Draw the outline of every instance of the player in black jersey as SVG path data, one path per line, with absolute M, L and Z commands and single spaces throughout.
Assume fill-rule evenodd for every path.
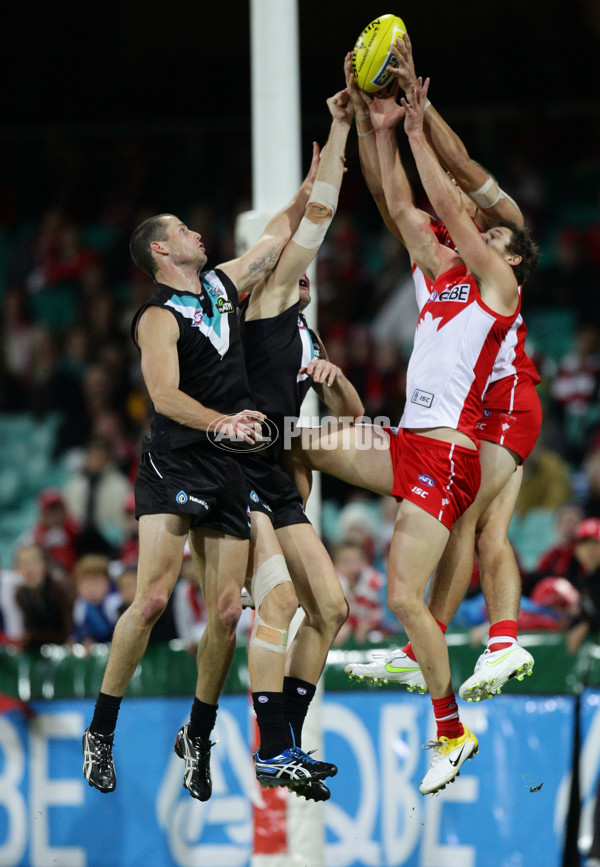
M 275 612 L 289 611 L 290 619 L 298 599 L 306 615 L 286 657 L 287 637 L 272 629 L 270 637 L 263 641 L 264 664 L 270 666 L 273 686 L 270 693 L 252 692 L 262 741 L 255 758 L 257 778 L 266 786 L 271 782 L 273 760 L 269 758 L 292 745 L 301 746 L 302 725 L 331 644 L 347 616 L 347 603 L 327 551 L 303 512 L 301 495 L 277 461 L 286 425 L 298 419 L 302 401 L 312 384 L 335 414 L 358 417 L 365 412 L 357 393 L 338 367 L 328 361 L 320 340 L 308 327 L 302 311 L 310 301 L 310 289 L 305 270 L 316 255 L 335 210 L 344 169 L 344 148 L 354 112 L 344 91 L 327 101 L 333 119 L 328 141 L 322 153 L 313 191 L 304 219 L 266 283 L 256 288 L 244 310 L 242 332 L 250 387 L 256 401 L 280 434 L 270 451 L 240 456 L 249 487 L 252 524 L 252 594 L 256 607 L 255 628 L 260 636 L 263 622 L 271 623 Z M 330 791 L 321 780 L 289 783 L 297 793 L 314 800 L 327 800 Z M 282 706 L 277 723 L 274 718 L 274 707 Z
M 172 214 L 151 217 L 135 229 L 131 241 L 132 259 L 158 283 L 155 295 L 134 317 L 133 337 L 140 350 L 142 371 L 154 408 L 151 431 L 145 439 L 135 490 L 140 542 L 136 598 L 118 622 L 93 720 L 83 736 L 84 774 L 89 783 L 105 793 L 114 790 L 117 781 L 111 752 L 120 700 L 144 652 L 151 629 L 165 607 L 180 572 L 184 544 L 187 534 L 210 618 L 198 649 L 198 681 L 190 721 L 177 734 L 175 750 L 185 760 L 184 785 L 196 799 L 207 800 L 211 795 L 210 734 L 215 722 L 218 698 L 233 655 L 236 627 L 241 611 L 240 596 L 248 562 L 249 513 L 245 480 L 239 463 L 226 451 L 217 449 L 208 439 L 212 430 L 255 446 L 264 415 L 255 409 L 247 383 L 237 317 L 238 291 L 248 292 L 271 271 L 304 212 L 313 184 L 309 177 L 288 207 L 274 217 L 257 243 L 247 253 L 210 271 L 201 272 L 207 258 L 200 236 Z M 316 763 L 307 757 L 305 776 L 309 778 Z

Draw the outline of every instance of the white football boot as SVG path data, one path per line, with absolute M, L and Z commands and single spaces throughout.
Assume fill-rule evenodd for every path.
M 515 678 L 521 682 L 525 675 L 531 676 L 534 663 L 532 655 L 518 644 L 492 652 L 487 649 L 479 658 L 476 664 L 474 674 L 465 681 L 459 689 L 459 695 L 463 700 L 477 702 L 491 697 L 500 693 L 502 688 L 509 679 Z
M 464 725 L 464 733 L 460 738 L 450 739 L 444 736 L 434 741 L 427 742 L 422 748 L 434 750 L 430 766 L 419 787 L 419 791 L 424 795 L 433 793 L 442 789 L 459 775 L 461 766 L 467 759 L 471 759 L 478 751 L 478 742 L 476 736 Z
M 386 654 L 374 653 L 372 662 L 364 664 L 356 663 L 350 663 L 346 665 L 345 670 L 351 678 L 361 681 L 366 680 L 376 684 L 392 682 L 406 686 L 409 691 L 417 691 L 422 694 L 428 690 L 418 663 L 410 658 L 403 650 L 397 649 Z

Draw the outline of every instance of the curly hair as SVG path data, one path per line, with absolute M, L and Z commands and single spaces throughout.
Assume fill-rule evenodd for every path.
M 528 229 L 519 227 L 516 223 L 507 220 L 499 222 L 495 225 L 499 227 L 506 227 L 511 233 L 511 238 L 505 248 L 508 253 L 521 256 L 521 261 L 518 265 L 514 267 L 515 276 L 520 286 L 527 281 L 535 269 L 540 259 L 540 251 L 533 239 Z

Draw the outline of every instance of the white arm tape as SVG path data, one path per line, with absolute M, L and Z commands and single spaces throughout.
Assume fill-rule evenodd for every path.
M 312 192 L 308 203 L 316 203 L 327 206 L 332 212 L 331 218 L 335 215 L 337 208 L 339 196 L 339 188 L 335 185 L 325 181 L 315 180 Z
M 255 608 L 258 613 L 260 606 L 270 591 L 279 585 L 291 581 L 284 556 L 280 554 L 271 556 L 267 560 L 260 564 L 252 576 L 251 585 L 251 594 L 255 604 Z
M 470 199 L 479 207 L 484 208 L 489 208 L 494 206 L 500 199 L 500 189 L 496 181 L 492 177 L 488 177 L 488 179 L 480 188 L 475 191 L 467 193 Z M 496 190 L 493 189 L 495 186 Z
M 310 221 L 307 217 L 303 217 L 297 230 L 291 239 L 298 245 L 306 249 L 311 249 L 319 247 L 322 243 L 325 237 L 328 228 L 332 220 L 330 219 L 322 223 L 317 224 Z

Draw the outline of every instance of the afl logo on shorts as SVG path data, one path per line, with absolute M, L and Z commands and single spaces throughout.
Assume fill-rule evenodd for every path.
M 252 490 L 249 495 L 252 502 L 257 503 L 259 502 L 259 497 L 254 490 Z
M 435 486 L 435 482 L 429 475 L 423 474 L 419 474 L 418 479 L 420 482 L 430 487 L 434 487 Z
M 483 411 L 483 417 L 489 417 L 491 414 L 491 410 L 489 409 L 484 408 Z
M 182 489 L 176 496 L 176 502 L 181 505 L 184 505 L 188 500 L 188 496 Z

